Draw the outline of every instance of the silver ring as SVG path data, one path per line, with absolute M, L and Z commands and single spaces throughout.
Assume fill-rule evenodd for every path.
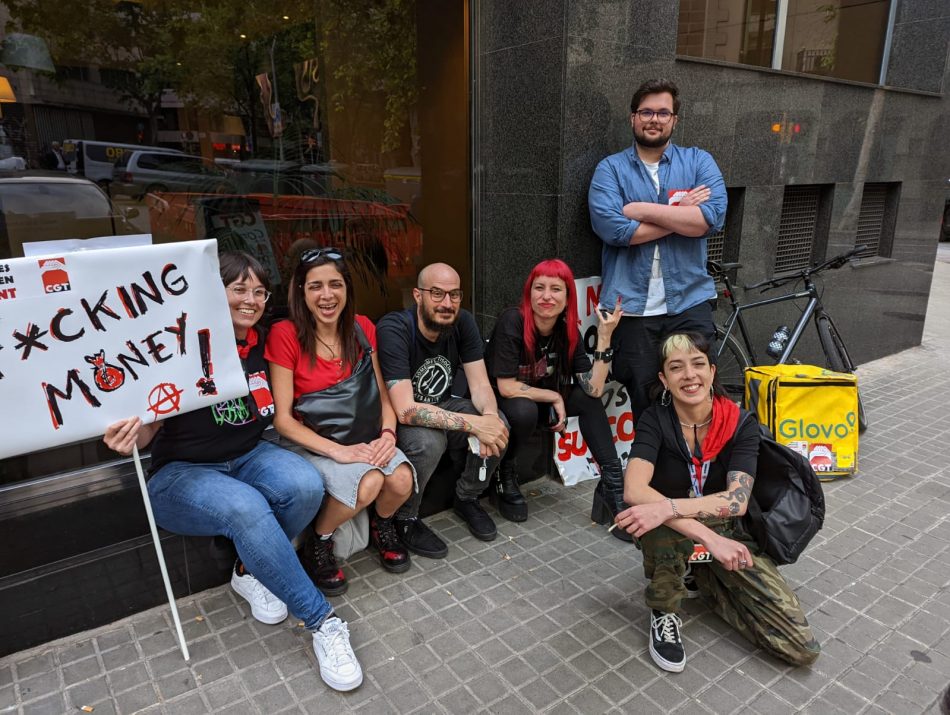
M 744 566 L 747 565 L 748 562 L 745 560 L 739 560 L 738 563 L 740 566 Z

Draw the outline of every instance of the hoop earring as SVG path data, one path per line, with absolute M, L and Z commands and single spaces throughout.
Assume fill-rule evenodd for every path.
M 714 397 L 715 395 L 713 386 L 710 386 L 709 393 L 709 398 L 711 402 L 714 401 Z
M 660 400 L 660 404 L 665 407 L 671 405 L 671 394 L 665 386 Z

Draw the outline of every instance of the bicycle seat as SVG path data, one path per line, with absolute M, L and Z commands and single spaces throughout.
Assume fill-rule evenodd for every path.
M 737 262 L 723 262 L 718 264 L 722 270 L 726 271 L 738 269 L 742 268 L 742 264 Z

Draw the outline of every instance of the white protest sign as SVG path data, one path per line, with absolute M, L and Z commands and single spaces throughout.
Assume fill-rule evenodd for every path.
M 577 417 L 570 417 L 565 432 L 555 435 L 554 461 L 565 485 L 571 485 L 585 480 L 599 478 L 599 470 L 581 434 Z M 618 457 L 625 463 L 634 437 L 633 420 L 628 393 L 621 384 L 608 379 L 602 397 L 611 428 Z M 596 346 L 597 319 L 595 313 L 599 300 L 602 279 L 598 276 L 575 279 L 580 335 L 585 349 L 591 356 Z
M 0 260 L 0 404 L 6 406 L 0 459 L 102 435 L 109 424 L 135 414 L 148 423 L 246 395 L 249 389 L 237 353 L 226 295 L 220 279 L 216 243 L 209 240 Z

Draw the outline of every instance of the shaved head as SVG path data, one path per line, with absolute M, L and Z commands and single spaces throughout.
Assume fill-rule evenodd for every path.
M 413 291 L 417 306 L 417 315 L 420 329 L 429 339 L 434 340 L 451 333 L 459 316 L 460 305 L 450 300 L 448 293 L 460 289 L 460 277 L 455 269 L 444 263 L 433 263 L 423 268 L 418 275 L 417 288 Z M 437 301 L 432 298 L 431 291 L 434 287 L 444 293 L 442 300 Z
M 440 288 L 449 289 L 459 287 L 460 282 L 460 278 L 456 270 L 447 264 L 443 263 L 433 263 L 423 268 L 418 275 L 417 283 L 417 287 L 422 288 L 428 288 L 432 287 L 433 283 L 438 283 Z

